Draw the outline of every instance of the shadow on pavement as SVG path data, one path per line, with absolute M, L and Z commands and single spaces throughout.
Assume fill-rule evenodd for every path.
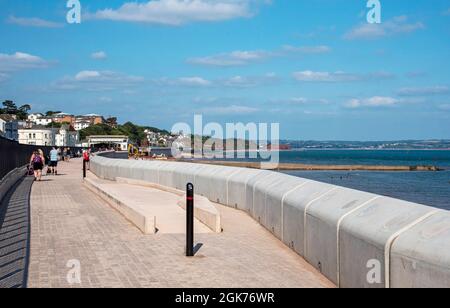
M 20 180 L 7 194 L 0 203 L 0 288 L 25 288 L 27 284 L 30 243 L 30 202 L 31 188 L 33 184 L 34 177 L 27 177 Z

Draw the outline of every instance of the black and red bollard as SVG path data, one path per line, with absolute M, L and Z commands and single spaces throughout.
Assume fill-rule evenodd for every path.
M 187 183 L 186 204 L 186 211 L 187 215 L 186 226 L 187 230 L 186 231 L 186 256 L 189 257 L 193 257 L 194 255 L 194 185 L 190 183 L 188 185 Z

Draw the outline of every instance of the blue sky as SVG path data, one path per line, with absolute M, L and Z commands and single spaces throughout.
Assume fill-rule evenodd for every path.
M 160 0 L 131 2 L 115 0 L 82 0 L 82 24 L 67 24 L 66 19 L 66 1 L 0 0 L 0 100 L 11 99 L 20 104 L 30 103 L 36 112 L 56 109 L 76 114 L 96 113 L 118 116 L 121 122 L 129 121 L 169 129 L 177 122 L 192 122 L 195 113 L 204 115 L 205 121 L 228 122 L 280 122 L 282 138 L 329 140 L 377 140 L 450 138 L 450 0 L 382 0 L 382 24 L 369 26 L 366 19 L 366 0 Z

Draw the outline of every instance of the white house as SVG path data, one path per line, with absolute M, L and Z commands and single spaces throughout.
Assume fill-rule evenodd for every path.
M 44 127 L 45 126 L 35 126 L 32 128 L 23 128 L 19 129 L 19 143 L 32 145 L 43 146 L 74 147 L 78 143 L 79 139 L 79 134 L 75 131 L 71 131 L 68 126 L 63 125 L 60 129 Z
M 86 128 L 90 127 L 92 125 L 91 121 L 85 120 L 76 120 L 74 127 L 76 131 L 79 131 Z
M 37 119 L 32 123 L 36 123 L 34 124 L 38 125 L 46 126 L 52 123 L 53 121 L 54 120 L 50 117 L 42 117 Z
M 0 134 L 6 138 L 9 139 L 13 140 L 18 141 L 18 122 L 14 116 L 8 115 L 0 115 Z
M 37 120 L 43 117 L 44 117 L 44 115 L 40 113 L 33 113 L 29 115 L 28 114 L 27 120 L 31 122 L 36 123 Z
M 55 145 L 59 147 L 66 147 L 64 146 L 72 147 L 76 146 L 79 140 L 79 133 L 76 131 L 70 130 L 69 126 L 65 125 L 63 125 L 58 131 L 55 136 Z
M 26 128 L 19 129 L 18 133 L 19 133 L 19 144 L 25 144 L 41 146 L 51 146 L 55 145 L 55 137 L 57 130 L 51 128 L 41 127 L 34 127 L 30 129 Z

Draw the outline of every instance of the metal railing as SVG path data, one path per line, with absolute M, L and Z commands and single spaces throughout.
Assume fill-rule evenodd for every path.
M 32 154 L 35 150 L 40 149 L 43 151 L 45 156 L 48 156 L 52 148 L 53 147 L 47 146 L 40 146 L 19 144 L 18 142 L 10 140 L 0 136 L 0 181 L 6 175 L 13 170 L 20 167 L 26 166 L 29 162 Z M 82 148 L 72 147 L 63 147 L 66 148 L 71 148 L 72 153 L 76 153 L 82 150 Z

